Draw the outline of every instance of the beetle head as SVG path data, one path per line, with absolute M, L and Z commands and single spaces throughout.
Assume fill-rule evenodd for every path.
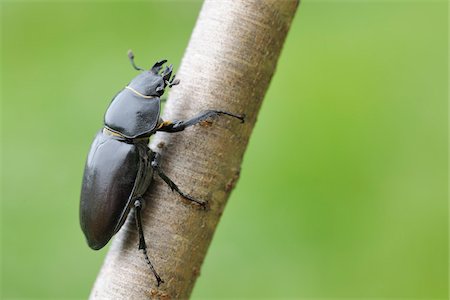
M 129 86 L 141 93 L 147 96 L 152 96 L 159 97 L 163 95 L 166 87 L 171 87 L 175 85 L 179 84 L 179 79 L 175 80 L 175 75 L 172 77 L 173 65 L 166 66 L 162 72 L 160 72 L 167 60 L 162 60 L 158 61 L 152 66 L 150 70 L 145 70 L 141 68 L 136 66 L 134 62 L 134 56 L 130 49 L 128 53 L 129 58 L 134 68 L 143 72 L 134 78 L 129 84 Z

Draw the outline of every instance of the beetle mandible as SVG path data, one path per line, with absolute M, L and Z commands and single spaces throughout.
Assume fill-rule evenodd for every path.
M 104 128 L 97 133 L 91 146 L 85 166 L 80 201 L 80 223 L 88 244 L 92 249 L 97 250 L 105 246 L 112 237 L 123 225 L 133 206 L 139 238 L 138 250 L 142 250 L 145 259 L 156 279 L 158 287 L 163 281 L 156 271 L 147 254 L 147 246 L 144 238 L 141 215 L 144 194 L 150 185 L 155 173 L 173 190 L 184 198 L 205 208 L 207 201 L 199 200 L 181 191 L 178 187 L 160 168 L 160 154 L 151 150 L 148 146 L 150 137 L 158 131 L 171 133 L 181 131 L 188 127 L 203 121 L 213 116 L 226 115 L 244 121 L 245 116 L 219 110 L 207 110 L 188 120 L 174 121 L 163 121 L 160 116 L 160 99 L 166 88 L 179 84 L 179 80 L 172 76 L 172 65 L 166 67 L 160 72 L 167 60 L 157 61 L 149 71 L 137 66 L 134 61 L 134 56 L 130 49 L 128 56 L 133 67 L 137 70 L 142 72 L 138 75 L 123 89 L 112 100 L 104 116 Z

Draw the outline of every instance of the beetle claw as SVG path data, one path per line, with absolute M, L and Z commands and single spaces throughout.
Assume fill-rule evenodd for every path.
M 159 287 L 161 283 L 165 283 L 164 282 L 158 275 L 157 280 L 157 287 Z
M 206 201 L 200 200 L 196 200 L 194 201 L 195 205 L 200 206 L 202 210 L 207 210 L 208 208 L 208 202 Z
M 206 201 L 201 201 L 203 202 L 199 203 L 203 210 L 207 210 L 208 208 L 208 202 Z

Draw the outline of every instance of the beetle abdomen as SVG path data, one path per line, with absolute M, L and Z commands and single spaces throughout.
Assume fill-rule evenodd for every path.
M 147 99 L 139 96 L 128 89 L 124 89 L 118 93 L 111 103 L 106 112 L 105 117 L 105 125 L 109 128 L 119 133 L 128 138 L 135 138 L 152 132 L 156 127 L 159 119 L 160 107 L 160 100 L 158 97 Z
M 137 173 L 139 161 L 139 156 L 138 151 L 135 145 L 123 142 L 111 136 L 99 132 L 96 136 L 92 144 L 85 167 L 81 193 L 80 212 L 80 223 L 88 243 L 91 248 L 97 250 L 105 246 L 114 234 L 114 230 L 117 224 L 131 194 Z

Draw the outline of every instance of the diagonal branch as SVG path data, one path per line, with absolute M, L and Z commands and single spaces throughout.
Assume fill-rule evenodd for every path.
M 163 115 L 165 120 L 185 120 L 206 109 L 217 109 L 246 115 L 246 122 L 242 124 L 234 119 L 226 116 L 216 117 L 209 123 L 193 126 L 180 133 L 161 133 L 156 135 L 151 144 L 152 149 L 162 154 L 162 169 L 185 192 L 196 198 L 208 200 L 210 208 L 205 211 L 189 203 L 173 192 L 159 179 L 155 180 L 145 199 L 146 204 L 143 210 L 143 224 L 149 255 L 156 269 L 165 281 L 158 289 L 155 280 L 137 247 L 138 236 L 132 215 L 115 238 L 92 290 L 91 299 L 140 299 L 153 298 L 168 299 L 188 298 L 192 290 L 216 227 L 230 193 L 239 177 L 241 162 L 261 104 L 275 69 L 280 52 L 298 4 L 298 0 L 262 0 L 228 1 L 206 0 L 203 6 L 177 76 L 181 80 L 181 84 L 173 88 Z

